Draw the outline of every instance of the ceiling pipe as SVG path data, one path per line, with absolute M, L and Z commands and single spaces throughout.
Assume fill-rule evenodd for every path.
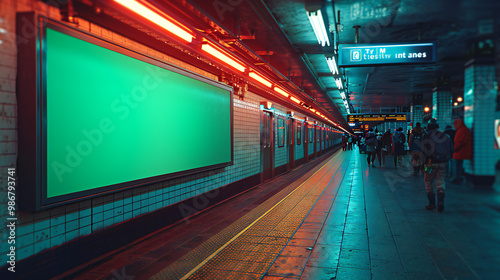
M 359 25 L 354 26 L 353 27 L 355 30 L 355 42 L 356 44 L 359 43 L 359 29 L 361 26 Z

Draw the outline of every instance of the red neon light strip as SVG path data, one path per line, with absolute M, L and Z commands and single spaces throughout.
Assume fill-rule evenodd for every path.
M 258 74 L 254 72 L 250 72 L 249 75 L 250 77 L 267 86 L 270 87 L 272 86 L 272 83 L 267 80 Z
M 290 96 L 291 100 L 299 104 L 302 102 L 296 98 L 292 96 L 291 97 Z
M 116 0 L 114 1 L 125 7 L 133 12 L 154 23 L 169 32 L 185 41 L 189 43 L 192 41 L 193 37 L 191 34 L 161 15 L 144 5 L 134 0 Z
M 233 59 L 231 58 L 227 55 L 208 44 L 203 44 L 201 48 L 201 49 L 205 51 L 216 58 L 226 63 L 236 69 L 242 72 L 244 72 L 246 68 L 241 64 L 237 62 Z
M 274 90 L 282 95 L 286 96 L 284 97 L 289 97 L 289 94 L 287 93 L 283 90 L 281 88 L 275 87 Z

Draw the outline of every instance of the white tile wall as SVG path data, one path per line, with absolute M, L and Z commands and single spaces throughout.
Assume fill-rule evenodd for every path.
M 452 95 L 450 91 L 443 91 L 439 89 L 433 92 L 433 106 L 432 117 L 436 119 L 439 125 L 441 130 L 443 131 L 447 125 L 454 125 L 451 119 L 452 113 Z
M 491 176 L 495 176 L 495 170 L 496 158 L 492 156 L 495 152 L 494 147 L 494 124 L 497 93 L 495 87 L 495 79 L 496 75 L 495 66 L 493 63 L 489 65 L 472 65 L 465 69 L 464 100 L 464 106 L 465 124 L 471 131 L 473 135 L 473 156 L 472 161 L 466 161 L 464 164 L 465 171 L 470 174 L 476 175 Z

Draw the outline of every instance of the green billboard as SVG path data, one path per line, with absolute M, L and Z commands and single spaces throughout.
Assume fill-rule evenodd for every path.
M 90 36 L 73 31 L 68 32 L 60 28 L 46 28 L 42 45 L 42 109 L 42 163 L 44 172 L 41 177 L 44 197 L 47 203 L 62 201 L 66 198 L 77 199 L 81 196 L 133 186 L 207 169 L 228 165 L 232 163 L 232 97 L 230 89 L 226 86 L 192 73 L 181 70 Z

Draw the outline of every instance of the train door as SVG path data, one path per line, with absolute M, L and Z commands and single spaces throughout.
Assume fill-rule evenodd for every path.
M 309 152 L 308 147 L 308 132 L 310 128 L 309 127 L 310 125 L 306 122 L 304 122 L 304 133 L 303 137 L 304 141 L 304 158 L 306 162 L 309 160 L 308 157 Z
M 325 146 L 326 142 L 325 141 L 325 129 L 323 126 L 321 129 L 321 145 L 322 155 L 324 152 L 326 147 Z
M 323 134 L 322 127 L 319 127 L 319 140 L 318 144 L 320 153 L 319 152 L 320 156 L 323 152 L 322 137 Z
M 321 129 L 319 126 L 317 129 L 317 140 L 318 152 L 318 156 L 321 155 Z
M 294 167 L 294 153 L 295 141 L 294 143 L 295 135 L 295 123 L 293 119 L 291 118 L 289 119 L 288 120 L 288 136 L 289 156 L 289 169 L 293 169 Z
M 318 150 L 317 147 L 317 136 L 318 138 L 317 127 L 315 126 L 313 127 L 314 133 L 314 137 L 313 137 L 314 139 L 312 145 L 313 143 L 314 149 L 314 157 L 317 157 Z
M 274 148 L 273 141 L 273 117 L 272 113 L 263 111 L 262 114 L 262 121 L 263 119 L 261 134 L 261 147 L 263 168 L 262 177 L 262 181 L 272 178 L 273 174 L 273 146 Z

